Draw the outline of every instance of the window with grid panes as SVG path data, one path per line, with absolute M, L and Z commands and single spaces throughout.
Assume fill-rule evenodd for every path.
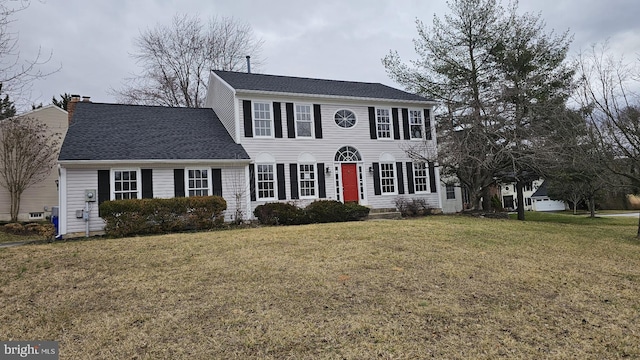
M 296 124 L 296 133 L 297 137 L 312 137 L 312 122 L 311 105 L 302 105 L 296 104 L 295 108 Z
M 428 185 L 428 170 L 427 163 L 421 162 L 423 163 L 413 163 L 414 174 L 414 189 L 416 193 L 423 192 L 429 192 Z
M 255 136 L 260 137 L 268 137 L 272 136 L 272 132 L 271 107 L 270 103 L 253 102 L 254 112 L 254 124 Z
M 257 195 L 258 199 L 275 199 L 275 186 L 274 165 L 270 164 L 258 164 L 256 173 L 257 179 Z
M 210 173 L 209 169 L 191 169 L 187 171 L 187 190 L 188 196 L 209 196 L 209 186 L 210 185 L 209 174 Z
M 395 193 L 395 185 L 394 164 L 392 163 L 380 163 L 380 177 L 382 193 L 385 194 Z
M 423 119 L 421 110 L 409 110 L 410 139 L 423 139 Z
M 300 196 L 306 198 L 316 197 L 316 187 L 315 164 L 299 164 L 299 182 Z
M 138 193 L 137 170 L 113 170 L 114 182 L 114 189 L 113 191 L 115 200 L 130 199 L 138 199 Z
M 391 122 L 390 113 L 389 109 L 376 109 L 377 134 L 378 139 L 389 139 L 392 137 L 391 128 Z

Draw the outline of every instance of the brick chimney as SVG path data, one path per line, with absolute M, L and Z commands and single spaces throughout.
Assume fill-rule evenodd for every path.
M 80 100 L 80 95 L 71 95 L 71 98 L 67 105 L 68 118 L 68 122 L 70 126 L 72 122 L 72 118 L 77 104 Z

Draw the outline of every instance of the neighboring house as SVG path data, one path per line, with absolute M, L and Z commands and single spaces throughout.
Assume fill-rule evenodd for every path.
M 211 194 L 221 194 L 227 201 L 226 219 L 233 220 L 239 214 L 245 219 L 252 219 L 255 206 L 274 201 L 295 202 L 302 206 L 319 199 L 333 199 L 343 202 L 355 202 L 376 209 L 394 208 L 397 197 L 422 198 L 433 208 L 442 208 L 438 185 L 440 181 L 437 166 L 433 163 L 413 162 L 404 151 L 409 145 L 425 141 L 435 154 L 436 140 L 432 109 L 436 103 L 422 97 L 380 84 L 326 80 L 222 71 L 213 71 L 210 77 L 205 109 L 156 107 L 78 102 L 60 156 L 61 234 L 100 231 L 104 225 L 97 212 L 97 205 L 107 199 L 187 196 Z M 85 202 L 85 190 L 96 189 L 98 202 Z M 83 218 L 83 209 L 89 210 L 89 226 Z
M 530 211 L 556 211 L 565 210 L 565 203 L 562 201 L 552 200 L 548 197 L 545 183 L 543 179 L 538 179 L 524 185 L 523 191 L 525 206 L 525 210 Z M 508 210 L 513 210 L 517 208 L 517 195 L 515 183 L 504 183 L 499 185 L 500 194 L 503 207 Z
M 553 200 L 548 196 L 546 183 L 544 180 L 538 187 L 538 189 L 531 195 L 532 205 L 532 211 L 562 211 L 567 209 L 567 206 L 565 202 L 561 200 Z
M 18 221 L 35 221 L 42 220 L 51 215 L 51 209 L 58 204 L 58 170 L 54 167 L 49 175 L 43 181 L 33 185 L 24 191 L 21 197 L 20 209 L 18 217 Z M 68 120 L 68 116 L 66 111 L 54 105 L 50 105 L 19 115 L 21 116 L 34 118 L 46 126 L 51 134 L 59 133 L 61 137 L 64 137 L 67 130 Z M 10 220 L 10 193 L 4 188 L 0 186 L 0 221 L 6 221 Z

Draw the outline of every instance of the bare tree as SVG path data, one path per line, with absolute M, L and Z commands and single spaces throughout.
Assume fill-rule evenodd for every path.
M 0 185 L 8 190 L 11 199 L 10 210 L 11 221 L 17 221 L 22 193 L 31 186 L 44 180 L 50 173 L 56 163 L 61 137 L 60 133 L 51 134 L 46 125 L 33 118 L 24 116 L 19 116 L 0 121 Z
M 594 144 L 600 151 L 604 166 L 613 173 L 626 178 L 634 187 L 640 185 L 640 99 L 636 92 L 640 86 L 639 69 L 640 61 L 633 63 L 625 62 L 623 58 L 616 58 L 610 54 L 606 43 L 599 45 L 593 45 L 589 52 L 582 53 L 578 58 L 580 81 L 577 99 L 587 111 L 587 118 L 593 131 Z M 639 219 L 637 237 L 640 238 L 640 217 Z
M 44 71 L 41 67 L 51 60 L 53 53 L 45 54 L 40 47 L 35 56 L 30 59 L 25 59 L 21 56 L 18 44 L 18 35 L 11 30 L 11 24 L 15 21 L 13 17 L 17 13 L 25 9 L 29 6 L 29 0 L 0 0 L 0 83 L 4 85 L 3 92 L 11 94 L 13 98 L 21 101 L 25 101 L 31 86 L 35 80 L 39 79 L 59 70 L 59 68 L 51 71 Z
M 212 18 L 205 24 L 199 18 L 182 15 L 175 15 L 171 25 L 159 25 L 155 28 L 141 32 L 135 40 L 137 51 L 133 56 L 142 69 L 140 74 L 126 80 L 124 87 L 113 91 L 121 102 L 128 103 L 169 106 L 200 107 L 204 105 L 209 73 L 211 69 L 234 71 L 246 70 L 246 55 L 252 56 L 254 68 L 261 64 L 260 55 L 263 41 L 256 38 L 251 27 L 232 18 Z

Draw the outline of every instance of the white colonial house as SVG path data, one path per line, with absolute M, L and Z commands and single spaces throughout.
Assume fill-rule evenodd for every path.
M 428 151 L 433 155 L 437 146 L 433 113 L 434 101 L 380 84 L 221 71 L 211 71 L 205 108 L 200 109 L 73 102 L 69 129 L 60 153 L 60 234 L 91 233 L 101 231 L 104 225 L 97 212 L 100 202 L 111 199 L 187 196 L 216 194 L 224 197 L 229 205 L 225 215 L 229 221 L 238 216 L 251 220 L 256 205 L 277 201 L 294 202 L 302 206 L 319 199 L 332 199 L 344 202 L 355 202 L 374 209 L 394 209 L 397 197 L 422 198 L 433 208 L 442 209 L 438 168 L 434 163 L 413 162 L 404 151 L 412 144 L 426 142 Z
M 546 185 L 544 179 L 540 179 L 526 183 L 523 189 L 523 192 L 526 211 L 561 211 L 566 209 L 566 205 L 564 201 L 551 199 L 548 195 Z M 517 195 L 515 183 L 505 183 L 498 185 L 503 207 L 509 210 L 513 210 L 517 208 Z

